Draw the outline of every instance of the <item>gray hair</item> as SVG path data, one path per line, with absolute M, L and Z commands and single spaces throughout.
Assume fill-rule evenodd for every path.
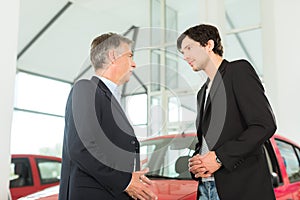
M 91 62 L 94 67 L 95 71 L 96 70 L 100 68 L 104 68 L 105 64 L 108 64 L 108 51 L 111 50 L 116 50 L 118 54 L 122 54 L 122 49 L 121 44 L 124 43 L 131 45 L 133 42 L 129 39 L 125 37 L 115 33 L 107 33 L 99 36 L 94 39 L 91 44 L 90 57 Z

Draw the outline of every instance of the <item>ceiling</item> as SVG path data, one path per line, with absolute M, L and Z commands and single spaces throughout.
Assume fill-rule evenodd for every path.
M 146 27 L 149 23 L 149 1 L 133 0 L 119 1 L 95 0 L 77 0 L 73 1 L 55 0 L 25 0 L 21 1 L 20 10 L 18 52 L 17 70 L 52 78 L 67 82 L 72 83 L 76 78 L 89 64 L 89 52 L 90 44 L 93 38 L 105 32 L 116 32 L 121 34 L 127 31 L 133 25 L 142 27 Z

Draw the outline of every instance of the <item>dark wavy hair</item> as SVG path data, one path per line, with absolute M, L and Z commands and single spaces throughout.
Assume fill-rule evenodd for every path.
M 221 38 L 219 34 L 218 29 L 214 26 L 206 24 L 201 24 L 196 26 L 195 26 L 188 29 L 179 36 L 177 40 L 177 47 L 180 52 L 181 50 L 181 48 L 182 40 L 187 36 L 195 41 L 200 43 L 201 45 L 205 47 L 210 39 L 214 41 L 214 45 L 213 52 L 221 56 L 223 55 L 223 47 L 221 42 Z

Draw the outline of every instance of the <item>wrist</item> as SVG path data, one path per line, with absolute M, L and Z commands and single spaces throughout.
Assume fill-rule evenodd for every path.
M 216 157 L 216 161 L 221 167 L 222 165 L 222 161 L 218 158 L 217 154 L 216 156 L 215 159 Z

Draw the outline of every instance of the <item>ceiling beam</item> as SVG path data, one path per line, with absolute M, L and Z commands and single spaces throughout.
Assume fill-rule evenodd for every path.
M 17 60 L 32 46 L 44 33 L 61 15 L 72 5 L 72 4 L 73 3 L 68 1 L 66 5 L 49 21 L 33 38 L 18 54 L 17 56 Z

